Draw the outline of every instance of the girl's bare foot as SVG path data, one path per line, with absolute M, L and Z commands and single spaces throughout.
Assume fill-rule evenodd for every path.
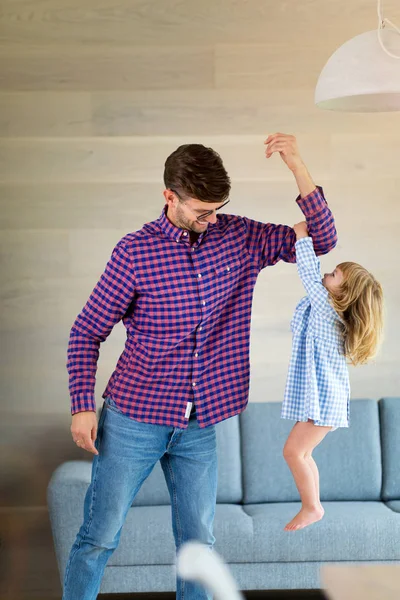
M 322 519 L 324 515 L 324 510 L 321 504 L 319 506 L 312 508 L 302 508 L 296 516 L 285 526 L 284 531 L 293 531 L 298 530 L 304 528 L 309 525 Z

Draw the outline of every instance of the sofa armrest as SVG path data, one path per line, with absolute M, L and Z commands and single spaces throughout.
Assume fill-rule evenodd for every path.
M 47 487 L 47 502 L 56 555 L 61 581 L 63 581 L 65 568 L 71 548 L 83 519 L 83 513 L 84 499 L 91 480 L 91 462 L 85 461 L 70 461 L 60 465 L 54 472 Z
M 382 473 L 383 477 L 382 484 L 382 499 L 385 501 L 396 500 L 400 500 L 400 480 L 399 467 L 400 445 L 400 397 L 386 397 L 379 400 L 382 454 Z

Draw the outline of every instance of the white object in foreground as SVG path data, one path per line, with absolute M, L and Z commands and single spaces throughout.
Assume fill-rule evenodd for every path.
M 203 544 L 196 542 L 188 542 L 181 547 L 177 557 L 177 572 L 182 579 L 196 582 L 201 584 L 214 595 L 215 600 L 244 600 L 243 596 L 237 588 L 236 584 L 228 568 L 220 556 L 213 550 Z

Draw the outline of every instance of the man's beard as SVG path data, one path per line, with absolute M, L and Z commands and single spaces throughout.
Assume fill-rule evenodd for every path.
M 176 214 L 177 220 L 177 225 L 178 227 L 189 231 L 195 233 L 199 234 L 205 231 L 207 228 L 208 223 L 206 222 L 202 223 L 197 221 L 190 223 L 180 211 L 178 210 Z

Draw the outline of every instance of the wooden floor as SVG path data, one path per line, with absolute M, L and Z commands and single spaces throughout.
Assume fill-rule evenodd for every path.
M 48 516 L 46 508 L 18 509 L 12 509 L 0 508 L 0 600 L 61 600 L 61 589 Z M 325 597 L 320 591 L 275 592 L 255 591 L 244 593 L 248 600 L 321 600 Z M 175 593 L 153 593 L 141 594 L 99 594 L 99 600 L 175 600 Z
M 247 600 L 323 600 L 325 597 L 321 591 L 255 591 L 243 592 Z M 99 600 L 139 600 L 139 598 L 142 600 L 175 600 L 175 594 L 167 593 L 162 593 L 158 594 L 121 594 L 114 595 L 102 594 L 99 595 Z

